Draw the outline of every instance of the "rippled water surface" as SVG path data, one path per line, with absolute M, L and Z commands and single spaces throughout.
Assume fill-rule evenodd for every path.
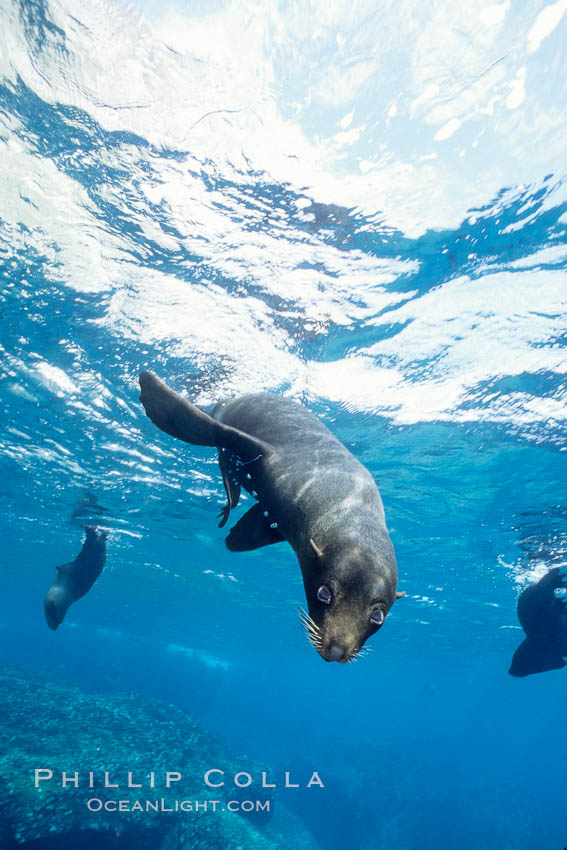
M 521 587 L 567 560 L 566 354 L 567 250 L 566 2 L 310 2 L 45 2 L 0 0 L 0 348 L 1 392 L 0 479 L 4 562 L 3 661 L 43 667 L 93 690 L 133 689 L 182 705 L 235 748 L 273 769 L 321 770 L 328 788 L 285 798 L 323 848 L 543 849 L 565 846 L 565 670 L 514 680 L 506 672 L 522 634 L 515 612 Z M 282 545 L 247 554 L 228 553 L 214 519 L 225 497 L 214 452 L 174 442 L 148 422 L 138 401 L 137 375 L 148 368 L 199 405 L 253 391 L 282 393 L 309 406 L 373 473 L 382 494 L 406 598 L 396 604 L 370 655 L 355 665 L 324 664 L 305 640 L 295 610 L 305 597 L 292 549 Z M 71 560 L 80 548 L 83 525 L 96 522 L 109 530 L 108 559 L 102 578 L 52 635 L 43 622 L 42 600 L 56 564 Z

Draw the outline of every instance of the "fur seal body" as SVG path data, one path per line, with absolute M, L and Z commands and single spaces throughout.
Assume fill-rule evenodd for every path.
M 78 556 L 74 561 L 57 567 L 58 575 L 45 598 L 44 606 L 47 623 L 51 629 L 56 630 L 63 620 L 69 605 L 87 593 L 100 575 L 103 569 L 106 557 L 106 532 L 99 532 L 95 527 L 85 527 L 85 540 Z
M 258 501 L 231 529 L 225 543 L 231 551 L 247 551 L 287 539 L 296 553 L 301 567 L 308 608 L 302 617 L 309 639 L 325 661 L 350 662 L 360 651 L 367 638 L 381 627 L 397 595 L 397 568 L 393 548 L 386 528 L 383 505 L 372 476 L 314 414 L 288 398 L 266 394 L 250 395 L 217 403 L 209 415 L 170 390 L 149 371 L 140 375 L 141 401 L 150 419 L 163 431 L 190 444 L 216 446 L 228 502 L 221 514 L 220 526 L 226 524 L 231 508 L 237 505 L 243 487 Z
M 553 568 L 536 583 L 525 588 L 518 599 L 517 610 L 520 623 L 526 634 L 526 638 L 514 653 L 509 673 L 518 678 L 567 666 L 567 577 L 561 574 L 561 568 Z

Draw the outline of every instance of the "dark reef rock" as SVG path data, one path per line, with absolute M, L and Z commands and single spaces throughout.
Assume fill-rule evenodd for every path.
M 283 845 L 290 850 L 314 850 L 315 846 L 304 825 L 277 800 L 271 800 L 271 813 L 259 812 L 249 815 L 225 809 L 228 800 L 268 800 L 272 792 L 257 785 L 262 769 L 246 758 L 237 757 L 178 708 L 133 694 L 113 696 L 88 694 L 65 683 L 55 683 L 40 671 L 0 671 L 0 846 L 5 850 L 78 850 L 146 850 L 276 850 Z M 163 799 L 165 807 L 172 807 L 175 800 L 221 801 L 215 812 L 89 811 L 87 801 L 93 798 L 104 800 L 154 801 Z M 226 787 L 214 789 L 207 787 L 202 779 L 206 769 L 219 768 L 225 771 Z M 236 789 L 231 777 L 242 770 L 251 774 L 256 782 L 248 788 Z M 34 788 L 34 769 L 52 769 L 53 779 Z M 61 773 L 79 774 L 79 787 L 61 787 Z M 184 778 L 167 789 L 163 783 L 166 771 L 179 771 Z M 104 772 L 120 788 L 104 788 Z M 142 788 L 127 788 L 129 770 L 133 781 L 144 784 Z M 94 773 L 95 788 L 89 788 L 89 771 Z M 155 788 L 150 787 L 149 773 L 155 772 Z

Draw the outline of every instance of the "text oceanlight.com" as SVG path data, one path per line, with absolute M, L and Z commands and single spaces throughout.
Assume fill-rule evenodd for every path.
M 233 800 L 224 801 L 218 800 L 166 800 L 162 798 L 158 800 L 102 800 L 98 798 L 90 798 L 86 804 L 90 812 L 168 812 L 173 813 L 177 812 L 202 813 L 222 811 L 239 812 L 270 812 L 271 800 L 245 800 L 241 801 Z

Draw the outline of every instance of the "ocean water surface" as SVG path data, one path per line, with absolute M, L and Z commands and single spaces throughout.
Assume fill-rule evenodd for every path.
M 121 711 L 124 692 L 182 709 L 227 750 L 208 767 L 253 763 L 276 778 L 275 814 L 253 817 L 257 846 L 291 846 L 285 830 L 305 829 L 305 845 L 328 850 L 549 850 L 567 845 L 565 708 L 567 671 L 557 670 L 520 679 L 507 675 L 512 655 L 523 637 L 515 606 L 522 588 L 567 560 L 566 323 L 567 314 L 566 59 L 567 2 L 469 3 L 442 0 L 387 2 L 154 2 L 0 0 L 0 473 L 3 576 L 0 657 L 3 668 L 45 688 L 22 712 L 45 716 L 44 746 L 57 739 L 60 769 L 91 770 L 72 750 L 97 737 L 94 712 L 76 729 L 49 705 L 72 687 Z M 215 517 L 226 499 L 214 451 L 176 442 L 152 426 L 139 402 L 138 375 L 145 368 L 203 408 L 222 398 L 258 391 L 283 394 L 310 407 L 372 473 L 381 491 L 404 592 L 366 657 L 350 665 L 326 664 L 307 642 L 296 612 L 305 595 L 295 555 L 286 543 L 245 554 L 229 553 Z M 30 775 L 16 766 L 27 743 L 3 734 L 0 843 L 8 847 L 87 848 L 96 818 L 57 823 L 51 837 L 12 829 L 15 793 L 21 794 L 20 821 L 45 818 Z M 43 600 L 59 565 L 78 555 L 86 524 L 108 530 L 107 566 L 90 593 L 72 607 L 56 633 L 44 623 Z M 216 846 L 197 826 L 197 838 L 145 838 L 154 849 Z M 146 847 L 140 835 L 103 829 L 94 847 Z M 163 762 L 163 738 L 148 741 L 137 767 L 147 772 Z M 317 770 L 326 788 L 283 789 L 285 771 L 301 786 Z M 103 740 L 100 770 L 115 765 L 111 742 Z M 235 833 L 230 849 L 250 842 Z M 200 787 L 182 791 L 198 800 Z

